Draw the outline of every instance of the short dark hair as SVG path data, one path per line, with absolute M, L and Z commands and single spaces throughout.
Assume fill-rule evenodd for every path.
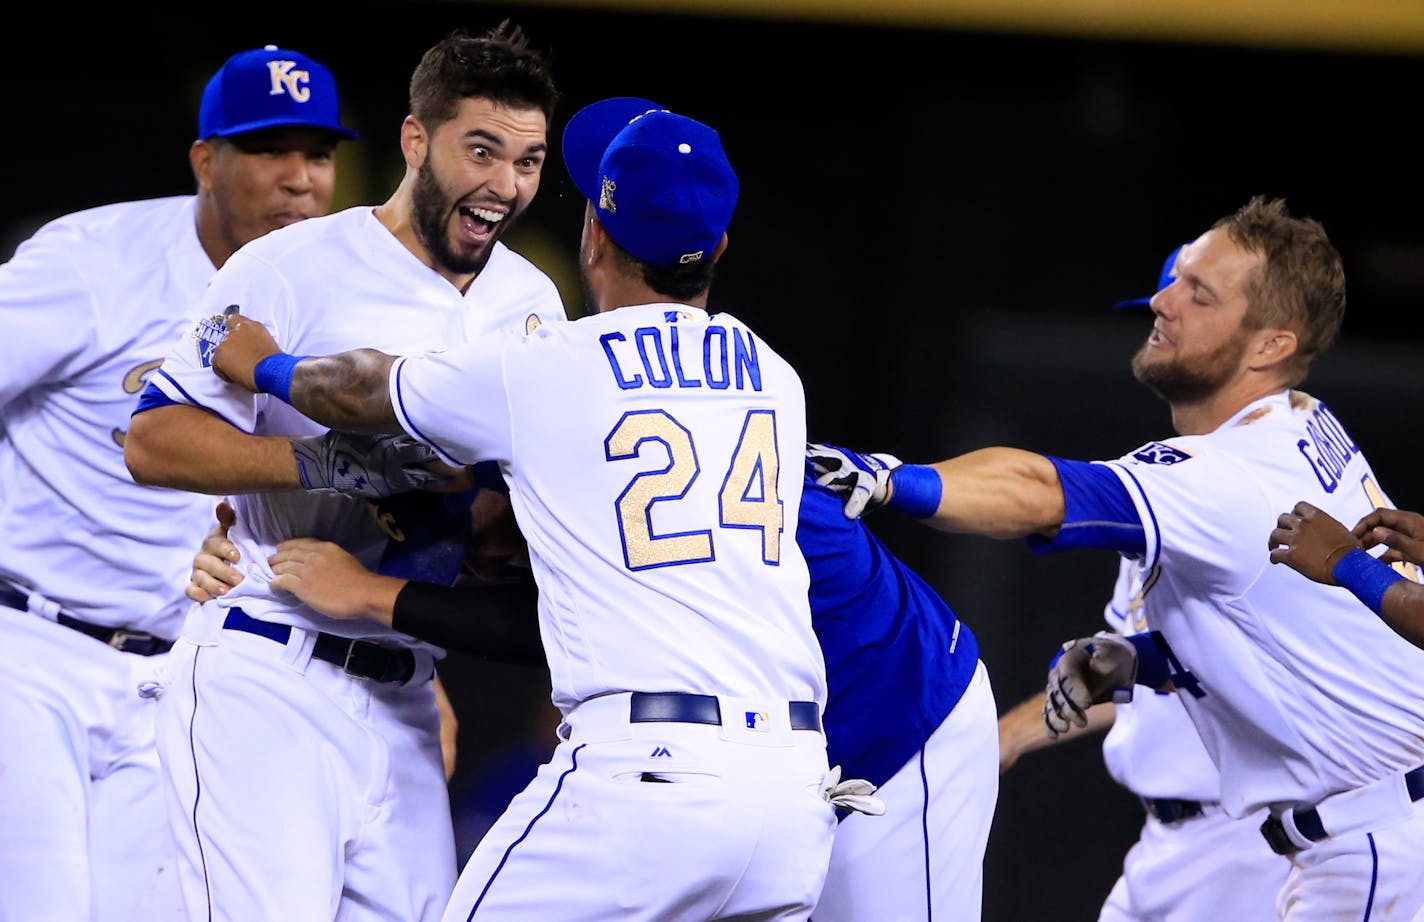
M 540 108 L 551 122 L 558 99 L 558 94 L 546 57 L 531 47 L 522 29 L 506 20 L 481 35 L 472 35 L 458 29 L 425 52 L 411 77 L 409 94 L 410 112 L 431 130 L 454 117 L 462 100 L 469 98 L 484 98 L 512 108 Z
M 613 245 L 619 266 L 624 272 L 639 277 L 648 288 L 675 301 L 687 302 L 707 292 L 712 285 L 716 261 L 710 257 L 672 267 L 659 266 L 639 259 L 614 241 L 610 235 L 608 239 Z
M 1343 321 L 1346 303 L 1345 275 L 1341 258 L 1318 220 L 1290 216 L 1283 199 L 1270 200 L 1256 195 L 1236 212 L 1217 221 L 1213 228 L 1224 228 L 1232 240 L 1248 251 L 1262 255 L 1261 270 L 1244 286 L 1248 305 L 1244 323 L 1256 329 L 1275 327 L 1293 330 L 1298 338 L 1298 349 L 1286 366 L 1292 386 L 1303 381 L 1314 358 L 1334 342 Z

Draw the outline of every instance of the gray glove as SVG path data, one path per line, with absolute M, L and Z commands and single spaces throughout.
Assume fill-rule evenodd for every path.
M 886 504 L 891 497 L 890 473 L 903 463 L 894 456 L 882 453 L 860 453 L 829 444 L 807 443 L 807 462 L 815 476 L 815 482 L 834 491 L 841 497 L 846 518 L 855 519 Z
M 355 435 L 332 430 L 320 436 L 291 440 L 300 479 L 305 489 L 312 492 L 329 492 L 378 499 L 445 482 L 450 476 L 425 469 L 420 465 L 439 459 L 433 450 L 405 435 Z
M 1087 726 L 1086 711 L 1090 706 L 1110 700 L 1120 703 L 1130 702 L 1138 665 L 1138 654 L 1133 644 L 1120 635 L 1104 631 L 1087 638 L 1079 638 L 1066 642 L 1049 670 L 1043 717 L 1049 736 L 1054 738 L 1069 731 L 1070 725 Z

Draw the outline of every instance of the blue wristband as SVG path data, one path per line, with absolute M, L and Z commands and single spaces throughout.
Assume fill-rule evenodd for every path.
M 1124 636 L 1137 649 L 1138 663 L 1135 684 L 1142 685 L 1157 690 L 1162 689 L 1172 681 L 1171 671 L 1157 631 L 1149 631 Z
M 1334 566 L 1332 574 L 1337 583 L 1351 592 L 1377 615 L 1381 615 L 1383 597 L 1387 589 L 1396 582 L 1405 578 L 1388 565 L 1376 559 L 1361 549 L 1354 549 L 1344 556 Z
M 942 481 L 937 471 L 930 466 L 906 464 L 893 469 L 890 476 L 892 490 L 888 505 L 901 510 L 915 518 L 927 518 L 935 514 L 939 507 L 942 494 Z
M 309 356 L 297 356 L 284 353 L 276 353 L 260 360 L 254 368 L 254 382 L 259 392 L 274 395 L 286 403 L 291 404 L 290 391 L 296 365 Z

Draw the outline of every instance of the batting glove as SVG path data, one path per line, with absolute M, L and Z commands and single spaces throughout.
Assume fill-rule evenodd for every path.
M 868 781 L 861 779 L 840 780 L 842 768 L 838 765 L 830 769 L 823 781 L 823 798 L 837 808 L 874 816 L 883 815 L 886 811 L 885 803 L 879 798 L 872 795 L 878 790 L 877 786 Z
M 1138 667 L 1138 654 L 1135 646 L 1120 635 L 1109 632 L 1100 632 L 1091 637 L 1071 640 L 1064 644 L 1050 667 L 1043 716 L 1049 736 L 1053 738 L 1068 732 L 1071 726 L 1085 727 L 1087 723 L 1086 710 L 1093 705 L 1111 700 L 1120 703 L 1130 702 Z
M 833 445 L 817 443 L 807 443 L 807 461 L 814 475 L 817 484 L 831 489 L 841 497 L 845 516 L 850 519 L 860 518 L 871 510 L 884 506 L 891 497 L 890 474 L 903 463 L 892 455 L 881 453 L 858 453 Z
M 313 492 L 329 492 L 379 499 L 444 482 L 449 476 L 425 469 L 422 465 L 439 459 L 432 449 L 404 435 L 367 436 L 343 433 L 332 430 L 320 436 L 291 440 L 300 479 L 304 489 Z

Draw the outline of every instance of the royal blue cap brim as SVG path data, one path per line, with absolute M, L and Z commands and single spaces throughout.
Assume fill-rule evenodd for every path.
M 1158 283 L 1158 291 L 1166 289 L 1175 278 L 1175 270 L 1177 259 L 1184 244 L 1173 249 L 1167 256 L 1160 269 Z M 1155 294 L 1150 296 L 1119 301 L 1114 304 L 1114 309 L 1131 313 L 1150 312 L 1150 303 Z
M 612 140 L 635 118 L 650 111 L 664 109 L 658 104 L 646 99 L 634 97 L 614 97 L 590 104 L 573 115 L 565 129 L 562 142 L 562 151 L 566 169 L 575 186 L 586 199 L 597 201 L 600 189 L 599 168 L 604 154 Z
M 1119 301 L 1113 305 L 1115 310 L 1130 312 L 1128 313 L 1150 311 L 1150 297 L 1139 298 Z
M 230 137 L 271 128 L 293 126 L 325 131 L 350 139 L 359 139 L 359 134 L 342 126 L 314 122 L 308 119 L 293 117 L 275 117 L 227 127 L 227 128 L 213 132 L 209 137 Z

